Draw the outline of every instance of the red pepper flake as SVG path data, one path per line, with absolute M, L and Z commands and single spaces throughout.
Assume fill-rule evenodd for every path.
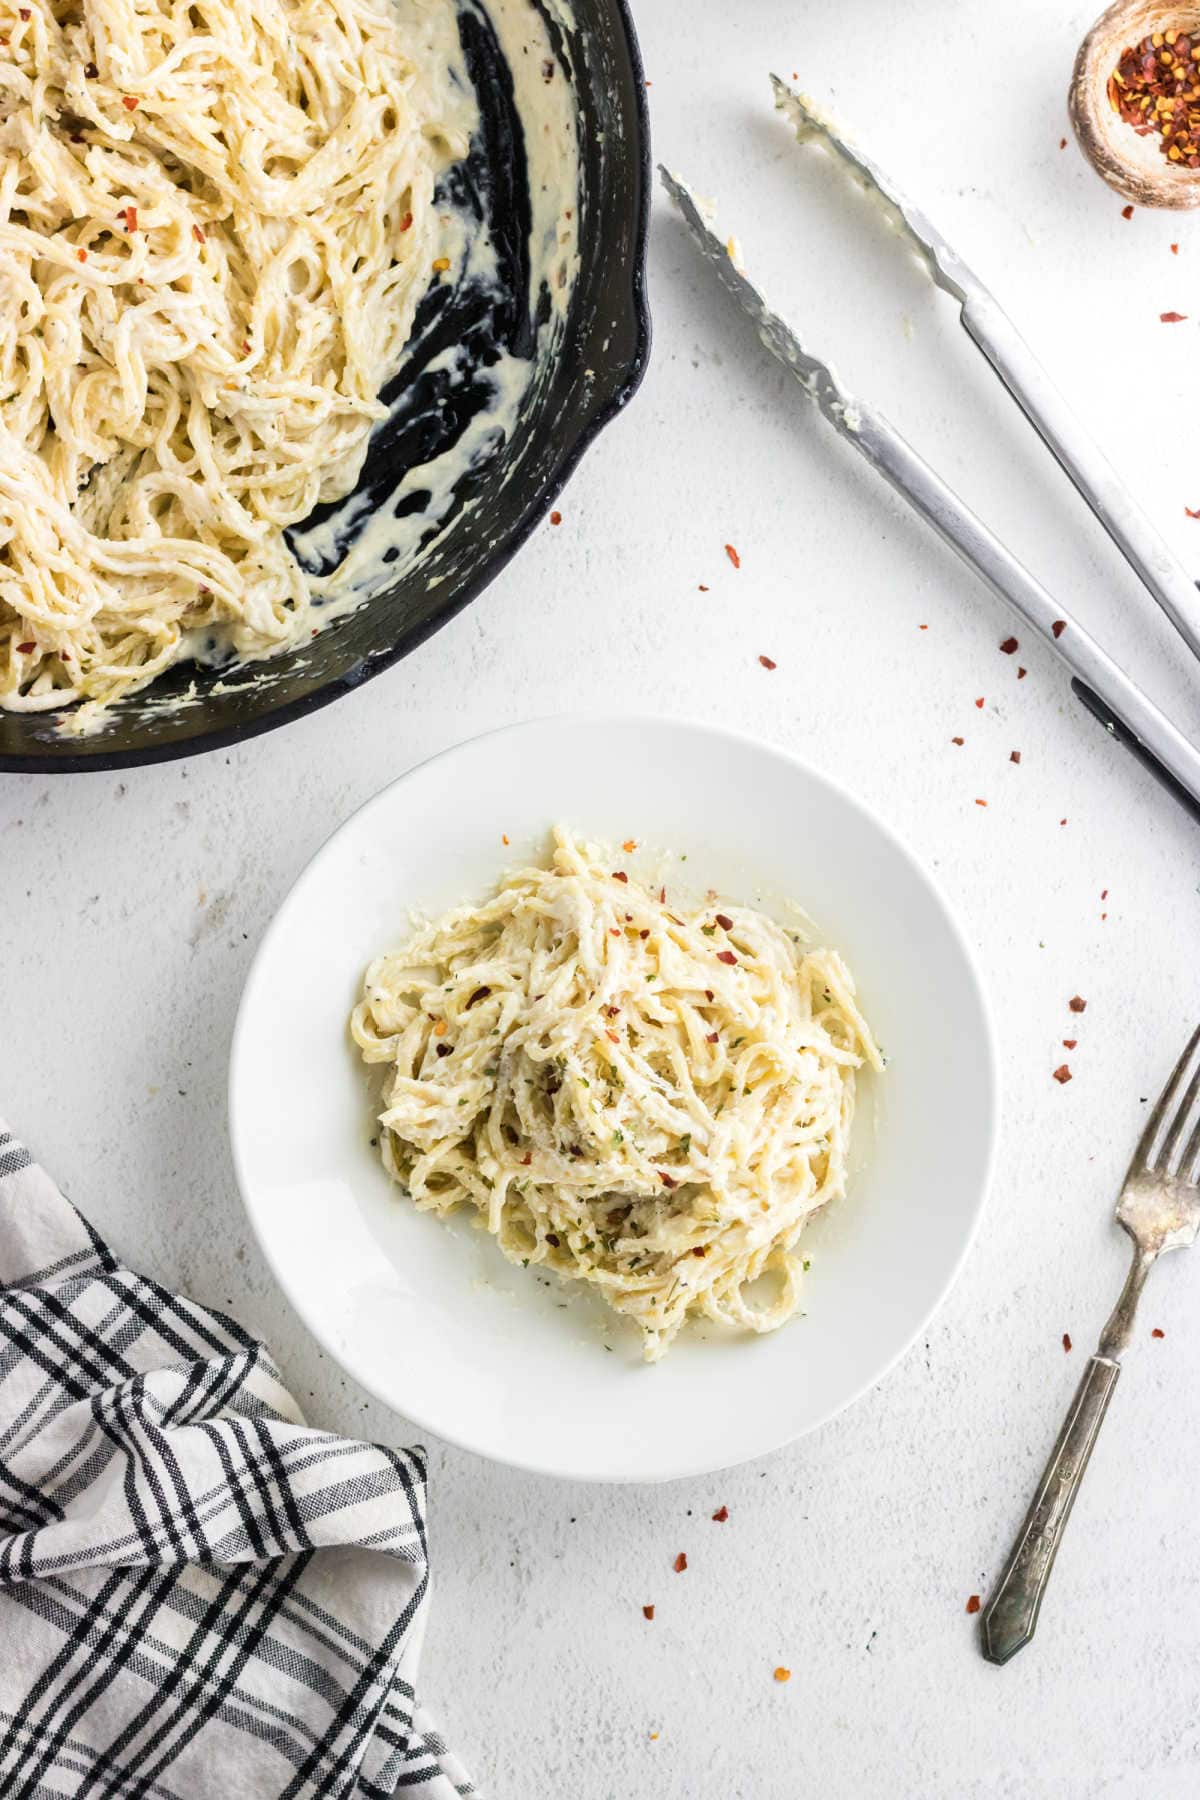
M 639 931 L 639 936 L 640 940 L 645 941 L 649 936 L 649 929 L 643 929 Z
M 964 738 L 960 736 L 956 736 L 951 739 L 952 744 L 961 747 L 963 746 L 965 742 Z
M 1164 1331 L 1160 1328 L 1152 1328 L 1151 1334 L 1152 1338 L 1162 1340 L 1165 1336 Z
M 706 990 L 705 991 L 707 1001 L 711 1004 L 714 998 L 714 994 L 713 990 Z
M 732 951 L 725 950 L 717 953 L 717 959 L 723 963 L 732 966 L 737 964 L 738 959 Z
M 1060 138 L 1059 147 L 1060 151 L 1066 149 L 1068 141 L 1066 137 Z
M 502 844 L 506 846 L 510 845 L 510 840 L 507 834 L 502 834 Z
M 1018 680 L 1026 677 L 1028 671 L 1023 667 L 1018 667 L 1017 674 Z
M 1122 218 L 1128 221 L 1132 219 L 1134 211 L 1132 204 L 1127 204 L 1122 210 Z
M 661 1182 L 669 1189 L 675 1189 L 678 1185 L 678 1181 L 662 1170 L 658 1171 Z
M 665 906 L 666 898 L 665 886 L 660 886 L 658 898 L 660 904 Z
M 1200 509 L 1194 511 L 1185 505 L 1184 509 L 1186 516 L 1192 519 L 1200 519 Z
M 192 234 L 194 238 L 198 243 L 203 244 L 206 242 L 205 234 L 199 225 L 193 223 L 192 230 Z
M 125 228 L 127 233 L 133 234 L 137 229 L 137 208 L 133 205 L 128 205 L 124 210 Z
M 774 1680 L 779 1683 L 785 1683 L 791 1679 L 791 1670 L 783 1666 L 775 1667 L 773 1674 Z
M 705 1245 L 693 1246 L 692 1254 L 699 1258 L 704 1258 L 707 1254 L 707 1249 Z
M 968 1614 L 973 1615 L 979 1612 L 981 1605 L 981 1600 L 979 1594 L 973 1594 L 967 1600 L 965 1609 Z
M 1087 1002 L 1081 997 L 1077 995 L 1071 998 L 1069 1002 L 1069 1009 L 1074 1013 L 1081 1014 L 1086 1010 Z
M 724 547 L 728 557 L 735 569 L 740 569 L 741 563 L 739 553 L 733 545 L 727 543 Z
M 18 653 L 25 654 L 29 654 L 34 652 L 36 648 L 35 642 L 30 641 L 21 643 L 16 646 Z
M 620 928 L 616 927 L 612 927 L 609 934 L 619 938 L 622 934 Z
M 928 631 L 928 625 L 924 623 L 919 625 L 919 629 L 923 631 Z
M 1070 1353 L 1073 1347 L 1071 1338 L 1069 1334 L 1064 1332 L 1062 1339 L 1062 1346 L 1065 1353 Z
M 627 853 L 631 853 L 637 850 L 638 846 L 637 841 L 633 839 L 625 840 L 622 847 Z
M 1064 827 L 1067 825 L 1068 821 L 1065 817 L 1064 819 L 1060 819 L 1060 827 Z
M 1061 637 L 1066 628 L 1066 621 L 1062 620 L 1055 620 L 1052 625 L 1053 636 L 1057 639 Z
M 719 1042 L 719 1031 L 714 1031 L 711 1033 L 706 1035 L 706 1042 L 711 1044 Z
M 716 923 L 725 931 L 730 931 L 733 927 L 733 922 L 730 917 L 722 913 L 715 914 Z
M 532 1153 L 528 1151 L 522 1160 L 522 1166 L 530 1166 L 532 1162 Z
M 979 807 L 987 807 L 988 803 L 986 799 L 976 798 L 974 803 Z
M 628 882 L 628 874 L 622 871 L 613 871 L 611 879 L 627 884 Z
M 84 74 L 86 79 L 98 79 L 99 75 L 99 71 L 97 65 L 93 62 L 88 62 L 85 66 Z
M 1188 316 L 1175 311 L 1160 313 L 1160 321 L 1165 323 L 1184 322 Z
M 614 1044 L 619 1044 L 621 1040 L 619 1034 L 611 1030 L 606 1030 L 605 1036 Z
M 77 259 L 80 263 L 85 263 L 87 260 L 87 251 L 81 248 L 76 251 Z
M 683 1572 L 687 1569 L 688 1565 L 687 1557 L 685 1553 L 681 1552 L 677 1556 L 674 1562 L 674 1572 L 679 1573 Z
M 553 510 L 549 516 L 549 521 L 552 526 L 557 526 L 561 525 L 563 516 L 561 512 L 557 510 Z
M 21 20 L 27 22 L 31 19 L 31 9 L 22 7 L 18 9 Z
M 974 703 L 977 709 L 982 709 L 985 703 L 985 697 L 977 697 Z
M 1068 1065 L 1064 1063 L 1053 1071 L 1053 1078 L 1063 1086 L 1072 1079 L 1072 1075 Z
M 999 647 L 1002 652 L 1007 655 L 1012 655 L 1019 647 L 1018 639 L 1014 636 L 1010 636 L 1001 642 Z
M 411 229 L 414 221 L 414 216 L 411 211 L 407 211 L 403 216 L 400 222 L 399 227 L 400 232 L 403 233 Z
M 452 1046 L 439 1042 L 435 1047 L 436 1056 L 440 1059 L 448 1056 L 452 1054 Z
M 727 1505 L 722 1505 L 712 1516 L 713 1522 L 725 1522 L 729 1516 Z
M 1021 761 L 1021 752 L 1017 750 L 1013 750 L 1010 754 L 1010 762 L 1020 765 Z
M 1100 897 L 1102 902 L 1107 899 L 1109 890 L 1107 888 L 1104 890 L 1102 890 Z
M 1063 1046 L 1072 1052 L 1077 1046 L 1078 1040 L 1074 1039 L 1065 1039 L 1061 1041 Z
M 1179 255 L 1179 243 L 1171 243 L 1169 247 L 1172 254 Z
M 768 671 L 774 671 L 777 667 L 777 663 L 768 656 L 760 654 L 758 660 L 761 666 Z
M 122 101 L 123 106 L 131 112 L 137 108 L 139 101 L 137 97 L 123 96 Z
M 644 1618 L 650 1621 L 654 1620 L 655 1612 L 655 1608 L 653 1604 L 648 1605 L 643 1605 L 642 1610 Z
M 698 591 L 705 593 L 710 591 L 708 586 L 704 584 L 698 584 Z
M 546 1235 L 546 1242 L 552 1247 L 556 1248 L 560 1247 L 560 1239 L 555 1233 L 549 1232 Z

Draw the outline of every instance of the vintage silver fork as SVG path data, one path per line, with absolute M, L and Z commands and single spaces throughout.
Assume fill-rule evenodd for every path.
M 1200 1224 L 1200 1027 L 1188 1043 L 1149 1118 L 1126 1176 L 1114 1215 L 1133 1241 L 1132 1263 L 1124 1288 L 1087 1366 L 1036 1493 L 1001 1576 L 981 1616 L 982 1647 L 986 1659 L 1002 1665 L 1032 1638 L 1059 1544 L 1120 1372 L 1120 1359 L 1129 1344 L 1138 1302 L 1150 1270 L 1163 1250 L 1192 1246 Z

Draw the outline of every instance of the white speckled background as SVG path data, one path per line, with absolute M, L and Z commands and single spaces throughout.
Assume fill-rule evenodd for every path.
M 1053 658 L 1033 644 L 1001 656 L 1010 620 L 819 422 L 704 277 L 671 218 L 656 204 L 651 265 L 657 349 L 643 394 L 591 453 L 540 535 L 480 602 L 398 668 L 332 709 L 234 753 L 117 776 L 0 778 L 0 1107 L 124 1255 L 265 1333 L 316 1421 L 399 1442 L 407 1427 L 339 1376 L 275 1292 L 244 1227 L 226 1150 L 224 1076 L 236 999 L 256 939 L 303 862 L 353 806 L 420 756 L 495 723 L 584 704 L 708 716 L 785 744 L 864 795 L 936 870 L 990 971 L 1006 1081 L 1005 1127 L 991 1206 L 973 1260 L 927 1337 L 851 1414 L 763 1465 L 653 1490 L 572 1490 L 431 1446 L 431 1510 L 437 1593 L 424 1666 L 427 1697 L 495 1800 L 836 1796 L 1175 1797 L 1200 1793 L 1200 1386 L 1200 1264 L 1162 1268 L 1063 1550 L 1036 1644 L 1002 1672 L 981 1662 L 964 1602 L 994 1576 L 1124 1265 L 1109 1207 L 1142 1113 L 1199 1011 L 1200 834 L 1074 704 Z M 1200 731 L 1198 672 L 912 264 L 819 155 L 794 151 L 769 110 L 766 70 L 792 71 L 889 165 L 990 281 L 1162 530 L 1200 568 L 1200 467 L 1194 451 L 1200 244 L 1194 219 L 1122 213 L 1069 144 L 1062 95 L 1090 9 L 1023 0 L 640 2 L 657 152 L 722 201 L 752 263 L 857 388 L 880 403 L 1192 734 Z

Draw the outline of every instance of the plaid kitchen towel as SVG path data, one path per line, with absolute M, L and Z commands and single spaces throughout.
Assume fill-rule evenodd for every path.
M 310 1800 L 314 1797 L 447 1799 L 476 1792 L 415 1701 L 413 1686 L 428 1589 L 422 1454 L 349 1441 L 307 1427 L 266 1351 L 234 1323 L 124 1268 L 0 1123 L 0 1797 L 16 1800 Z

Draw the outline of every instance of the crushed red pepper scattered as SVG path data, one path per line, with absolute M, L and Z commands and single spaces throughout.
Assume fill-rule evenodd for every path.
M 638 847 L 637 841 L 633 839 L 628 839 L 623 842 L 622 848 L 628 853 L 634 852 Z
M 561 524 L 563 516 L 561 512 L 556 509 L 551 512 L 549 516 L 549 521 L 552 526 L 557 526 Z
M 1194 510 L 1194 511 L 1185 505 L 1184 510 L 1187 517 L 1194 519 L 1200 519 L 1200 509 Z
M 713 1522 L 725 1522 L 729 1516 L 727 1505 L 722 1505 L 712 1516 Z
M 955 736 L 950 740 L 953 744 L 960 747 L 964 745 L 965 741 L 963 737 L 959 736 Z
M 986 799 L 976 798 L 974 803 L 979 807 L 987 807 L 988 803 Z
M 1132 219 L 1134 210 L 1132 204 L 1127 204 L 1122 210 L 1122 218 L 1128 221 Z
M 1066 149 L 1068 141 L 1066 137 L 1061 137 L 1059 144 L 1060 151 Z
M 738 959 L 732 951 L 725 950 L 717 953 L 717 959 L 723 963 L 731 966 L 737 964 Z
M 1017 674 L 1017 680 L 1022 679 L 1026 677 L 1028 671 L 1023 667 L 1018 667 Z
M 1058 1083 L 1064 1085 L 1072 1080 L 1072 1075 L 1068 1065 L 1064 1063 L 1054 1070 L 1053 1077 Z
M 137 208 L 133 205 L 127 205 L 123 214 L 126 232 L 131 234 L 137 231 Z
M 1179 255 L 1179 247 L 1178 243 L 1171 243 L 1169 247 L 1172 254 Z
M 626 884 L 628 883 L 628 875 L 623 871 L 612 871 L 612 879 Z
M 777 667 L 777 663 L 768 656 L 760 654 L 758 660 L 761 666 L 768 671 L 774 671 Z
M 1078 1039 L 1065 1039 L 1061 1040 L 1063 1047 L 1071 1051 L 1077 1047 Z
M 655 1608 L 653 1604 L 649 1605 L 643 1605 L 642 1610 L 644 1618 L 651 1621 L 655 1618 Z
M 1018 639 L 1014 636 L 1010 636 L 1001 642 L 999 647 L 1002 652 L 1007 655 L 1011 655 L 1018 649 L 1019 645 Z
M 664 1186 L 671 1190 L 679 1186 L 676 1180 L 665 1172 L 660 1170 L 659 1175 L 660 1179 Z
M 706 1042 L 711 1044 L 719 1042 L 719 1032 L 714 1030 L 711 1034 L 706 1034 Z
M 1065 620 L 1055 620 L 1052 625 L 1053 636 L 1058 639 L 1067 628 Z
M 1107 85 L 1108 99 L 1113 110 L 1142 137 L 1157 131 L 1162 153 L 1170 163 L 1189 168 L 1200 168 L 1200 36 L 1183 31 L 1153 32 L 1124 49 Z
M 1188 316 L 1176 311 L 1168 311 L 1160 314 L 1160 322 L 1168 323 L 1179 322 L 1185 322 Z
M 740 557 L 738 552 L 732 544 L 727 543 L 724 547 L 727 555 L 730 561 L 735 569 L 740 569 L 741 565 Z
M 775 1667 L 774 1674 L 774 1680 L 779 1683 L 785 1683 L 791 1679 L 791 1670 L 783 1666 Z
M 127 110 L 132 111 L 136 109 L 139 103 L 138 98 L 129 96 L 123 96 L 122 103 Z
M 1164 1331 L 1160 1328 L 1152 1328 L 1151 1336 L 1156 1339 L 1163 1339 L 1165 1335 Z
M 973 1594 L 967 1600 L 965 1609 L 967 1613 L 972 1615 L 979 1612 L 981 1604 L 981 1600 L 979 1594 Z
M 87 261 L 87 251 L 81 248 L 77 250 L 77 260 L 82 263 Z
M 29 654 L 34 652 L 36 648 L 36 644 L 33 641 L 20 643 L 16 647 L 18 653 L 25 654 Z
M 732 929 L 733 925 L 733 921 L 729 916 L 718 912 L 715 916 L 715 921 L 723 930 L 728 931 Z
M 1086 1010 L 1087 1002 L 1081 997 L 1077 995 L 1070 999 L 1069 1003 L 1069 1009 L 1074 1013 L 1081 1014 Z
M 688 1561 L 685 1553 L 680 1552 L 675 1559 L 673 1567 L 676 1573 L 684 1572 L 688 1566 Z
M 1021 752 L 1017 750 L 1013 750 L 1010 754 L 1010 761 L 1015 764 L 1021 764 Z
M 985 697 L 977 697 L 974 703 L 977 709 L 982 709 L 985 703 Z
M 1070 1353 L 1073 1347 L 1071 1338 L 1069 1334 L 1064 1332 L 1062 1339 L 1062 1346 L 1065 1353 Z

